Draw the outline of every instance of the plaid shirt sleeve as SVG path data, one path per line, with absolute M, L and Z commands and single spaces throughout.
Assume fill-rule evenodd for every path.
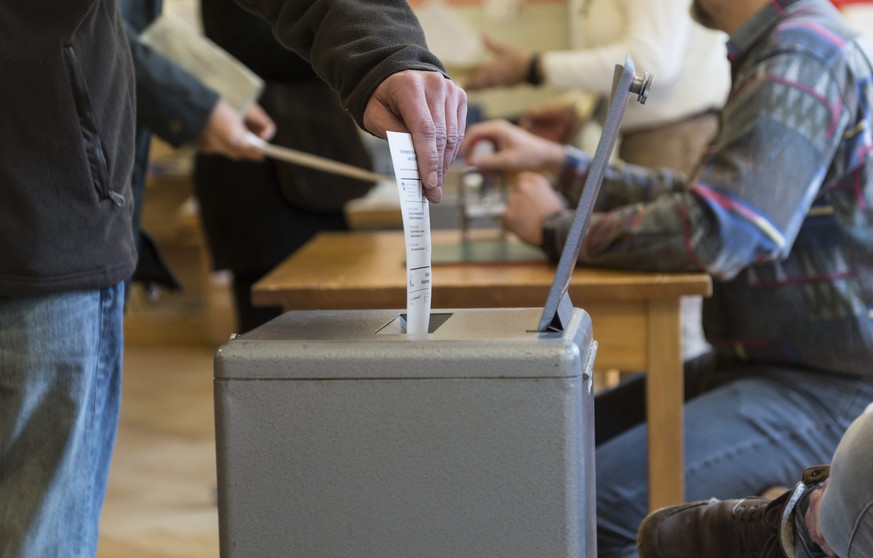
M 750 264 L 785 257 L 825 177 L 830 162 L 841 141 L 847 117 L 840 101 L 840 82 L 825 60 L 776 53 L 755 65 L 755 75 L 738 76 L 721 117 L 720 130 L 691 179 L 664 170 L 656 171 L 624 164 L 609 168 L 580 255 L 580 263 L 628 269 L 671 271 L 703 270 L 719 278 L 729 280 Z M 586 154 L 570 149 L 560 177 L 559 188 L 571 203 L 578 201 L 590 161 Z M 573 217 L 569 211 L 560 219 L 551 219 L 547 225 L 556 228 L 543 237 L 554 238 L 554 245 L 543 247 L 552 256 L 559 254 Z

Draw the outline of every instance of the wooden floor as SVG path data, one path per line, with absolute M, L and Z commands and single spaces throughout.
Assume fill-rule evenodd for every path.
M 101 522 L 98 558 L 214 558 L 218 556 L 218 543 L 212 389 L 212 362 L 214 351 L 210 346 L 146 346 L 125 348 L 124 386 L 118 437 Z

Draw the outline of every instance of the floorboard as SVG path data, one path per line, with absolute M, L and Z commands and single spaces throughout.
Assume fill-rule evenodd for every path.
M 213 349 L 204 346 L 138 347 L 126 347 L 122 404 L 119 429 L 101 521 L 98 558 L 213 558 L 218 556 L 218 541 L 212 389 Z

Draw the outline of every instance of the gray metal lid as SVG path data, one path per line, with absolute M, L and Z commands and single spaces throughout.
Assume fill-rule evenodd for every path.
M 585 311 L 576 308 L 569 326 L 562 332 L 538 332 L 536 326 L 541 309 L 464 309 L 439 311 L 449 316 L 431 334 L 416 336 L 404 334 L 396 324 L 401 312 L 394 310 L 289 312 L 246 334 L 237 337 L 220 348 L 216 356 L 216 379 L 277 379 L 300 380 L 308 379 L 495 378 L 547 378 L 580 376 L 586 363 L 593 338 L 590 318 Z

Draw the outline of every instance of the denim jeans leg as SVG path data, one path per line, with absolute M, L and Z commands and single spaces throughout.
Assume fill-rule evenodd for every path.
M 117 426 L 121 384 L 123 284 L 103 289 L 38 297 L 0 300 L 0 558 L 91 558 L 96 555 L 97 531 Z
M 710 498 L 731 499 L 756 494 L 773 485 L 794 486 L 807 466 L 828 462 L 845 429 L 873 398 L 873 380 L 842 377 L 769 367 L 745 367 L 734 372 L 738 378 L 688 401 L 685 407 L 685 465 L 686 499 L 690 501 Z M 636 529 L 647 512 L 648 489 L 646 426 L 641 424 L 600 445 L 596 451 L 598 535 L 598 554 L 601 558 L 634 557 Z

